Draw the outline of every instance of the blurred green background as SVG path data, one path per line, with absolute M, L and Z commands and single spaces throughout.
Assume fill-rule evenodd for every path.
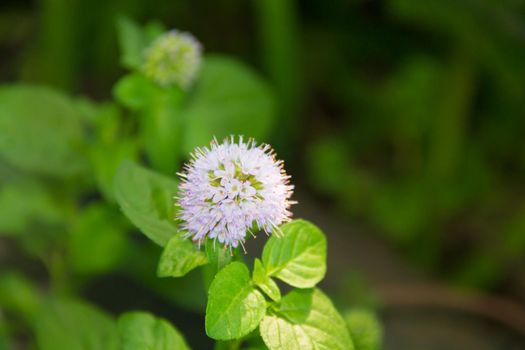
M 133 111 L 113 86 L 126 71 L 122 66 L 116 23 L 124 16 L 151 28 L 176 28 L 193 33 L 208 53 L 228 55 L 244 63 L 246 71 L 238 77 L 225 72 L 207 87 L 224 93 L 226 101 L 235 100 L 228 85 L 251 86 L 264 97 L 247 102 L 236 121 L 204 118 L 184 132 L 180 157 L 211 134 L 243 133 L 273 145 L 297 185 L 298 214 L 335 228 L 329 236 L 331 260 L 329 288 L 339 295 L 340 303 L 371 304 L 381 310 L 381 280 L 389 269 L 369 270 L 365 266 L 400 266 L 396 285 L 406 286 L 429 281 L 453 289 L 471 290 L 517 304 L 520 311 L 525 302 L 525 41 L 525 2 L 517 0 L 301 0 L 226 0 L 216 1 L 104 0 L 3 0 L 0 5 L 0 112 L 19 112 L 17 123 L 0 118 L 0 305 L 4 310 L 0 331 L 14 348 L 30 348 L 33 337 L 25 324 L 32 323 L 31 306 L 38 297 L 34 289 L 81 296 L 112 312 L 145 307 L 171 319 L 194 320 L 181 330 L 202 331 L 199 312 L 203 298 L 190 288 L 200 280 L 191 274 L 183 284 L 157 279 L 154 274 L 158 249 L 130 232 L 129 225 L 114 203 L 110 187 L 115 168 L 122 158 L 142 159 L 155 166 L 155 160 L 145 158 L 137 140 Z M 411 349 L 398 339 L 405 333 L 388 325 L 398 319 L 387 309 L 385 318 L 387 349 Z M 206 340 L 188 336 L 195 348 L 207 348 Z M 508 323 L 523 330 L 519 311 Z M 155 167 L 173 177 L 180 163 L 171 170 Z M 47 88 L 11 84 L 22 82 Z M 110 102 L 114 95 L 121 105 Z

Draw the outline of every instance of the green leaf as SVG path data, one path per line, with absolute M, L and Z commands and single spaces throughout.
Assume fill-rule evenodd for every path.
M 231 262 L 233 258 L 232 253 L 221 244 L 217 245 L 215 240 L 207 239 L 205 245 L 206 251 L 206 255 L 209 264 L 205 266 L 203 271 L 204 275 L 205 286 L 209 287 L 215 276 L 220 270 Z
M 209 294 L 205 320 L 206 332 L 209 337 L 219 340 L 228 340 L 240 338 L 248 334 L 256 328 L 265 314 L 266 306 L 266 302 L 264 296 L 256 289 L 252 285 L 248 269 L 243 263 L 237 262 L 232 262 L 217 273 L 209 289 Z
M 143 28 L 143 32 L 146 39 L 147 44 L 149 44 L 150 43 L 168 30 L 162 22 L 155 20 L 152 21 L 147 23 Z
M 336 196 L 341 194 L 343 184 L 347 183 L 349 175 L 351 155 L 347 152 L 343 137 L 338 139 L 335 135 L 330 137 L 324 137 L 309 144 L 307 155 L 308 157 L 308 174 L 311 185 L 323 193 Z
M 130 160 L 134 160 L 138 158 L 138 146 L 135 141 L 127 138 L 121 137 L 117 140 L 105 142 L 101 142 L 93 146 L 90 151 L 90 157 L 98 186 L 104 197 L 113 203 L 115 200 L 113 190 L 113 181 L 119 165 L 126 159 Z M 106 151 L 111 148 L 111 152 Z
M 230 250 L 221 245 L 217 245 L 215 240 L 207 239 L 205 243 L 205 248 L 206 254 L 209 264 L 204 267 L 203 272 L 204 284 L 207 290 L 210 285 L 218 271 L 219 271 L 232 261 L 233 257 Z
M 157 275 L 160 277 L 180 277 L 185 275 L 192 270 L 197 267 L 207 264 L 207 259 L 205 254 L 196 249 L 190 240 L 183 238 L 177 235 L 171 238 L 165 247 L 160 259 L 157 271 Z
M 231 251 L 221 244 L 217 245 L 215 240 L 207 239 L 205 245 L 206 255 L 210 264 L 214 267 L 216 272 L 220 271 L 223 268 L 230 263 L 233 257 Z
M 162 246 L 166 245 L 170 238 L 178 234 L 178 230 L 175 224 L 174 215 L 174 205 L 173 198 L 176 194 L 178 190 L 178 183 L 173 179 L 156 173 L 129 161 L 124 161 L 119 168 L 114 180 L 114 190 L 117 201 L 124 213 L 132 223 L 136 226 L 148 237 L 156 243 Z
M 129 250 L 129 255 L 134 258 L 129 260 L 127 264 L 123 264 L 122 268 L 127 276 L 140 285 L 146 288 L 153 294 L 157 295 L 169 303 L 177 306 L 182 309 L 198 313 L 202 313 L 206 306 L 207 292 L 202 286 L 202 280 L 201 269 L 194 270 L 182 277 L 176 278 L 158 278 L 157 274 L 152 274 L 158 267 L 159 250 L 157 246 L 153 245 L 137 244 L 131 244 Z
M 252 278 L 254 283 L 267 295 L 274 301 L 280 301 L 281 297 L 280 291 L 277 285 L 267 274 L 260 260 L 256 258 L 254 264 L 253 274 Z
M 43 186 L 39 183 L 26 179 L 17 179 L 5 180 L 0 178 L 3 183 L 0 189 L 0 220 L 0 235 L 9 234 L 19 234 L 29 229 L 35 225 L 48 224 L 52 225 L 57 224 L 62 220 L 62 214 L 58 206 L 54 201 L 53 195 Z
M 8 329 L 7 322 L 6 320 L 0 319 L 0 349 L 5 350 L 14 348 L 14 346 L 11 342 L 7 333 L 8 333 Z
M 132 73 L 122 77 L 116 84 L 113 89 L 113 94 L 118 101 L 124 106 L 132 110 L 139 110 L 145 108 L 145 106 L 149 104 L 158 89 L 152 82 L 143 75 L 139 73 Z
M 186 126 L 183 149 L 185 153 L 191 152 L 195 147 L 207 144 L 215 136 L 220 139 L 232 135 L 248 135 L 260 140 L 268 135 L 275 117 L 275 105 L 273 97 L 269 88 L 261 77 L 244 64 L 226 57 L 214 55 L 205 57 L 203 68 L 185 112 L 183 110 Z
M 353 345 L 347 327 L 343 319 L 334 307 L 329 298 L 317 289 L 298 290 L 297 288 L 282 298 L 280 308 L 273 313 L 266 315 L 260 325 L 260 332 L 265 343 L 271 350 L 318 350 L 322 349 L 331 350 L 353 350 Z
M 356 350 L 380 350 L 382 347 L 382 327 L 373 312 L 363 309 L 356 309 L 346 313 L 345 318 L 354 342 Z
M 180 332 L 167 321 L 161 318 L 157 318 L 146 312 L 129 312 L 122 315 L 118 321 L 118 329 L 120 334 L 121 344 L 121 350 L 188 350 L 190 349 Z
M 48 175 L 64 177 L 79 174 L 85 167 L 85 160 L 80 151 L 84 140 L 81 122 L 82 117 L 74 102 L 57 91 L 44 87 L 25 85 L 18 85 L 4 86 L 0 88 L 0 156 L 13 165 L 23 170 Z
M 117 21 L 117 26 L 118 36 L 121 53 L 121 64 L 127 68 L 138 68 L 142 65 L 143 53 L 147 43 L 143 32 L 139 25 L 127 17 L 120 17 Z
M 177 170 L 181 144 L 181 131 L 182 122 L 180 110 L 185 96 L 183 91 L 177 88 L 160 90 L 154 95 L 152 100 L 143 113 L 140 126 L 141 136 L 142 140 L 148 159 L 154 168 L 167 174 L 174 174 Z
M 0 307 L 4 310 L 24 315 L 29 320 L 31 319 L 40 307 L 41 299 L 39 290 L 33 283 L 22 275 L 16 272 L 5 272 L 0 275 Z
M 55 350 L 59 349 L 76 350 L 119 350 L 119 339 L 116 324 L 108 315 L 85 303 L 79 301 L 60 299 L 62 300 L 52 300 L 41 311 L 37 317 L 35 326 L 38 349 L 43 350 Z
M 167 29 L 159 22 L 151 22 L 142 27 L 132 20 L 124 16 L 122 16 L 117 19 L 117 26 L 118 38 L 121 54 L 121 64 L 125 67 L 131 69 L 140 69 L 142 65 L 144 51 L 154 39 L 163 33 Z
M 119 166 L 124 159 L 136 160 L 139 156 L 137 140 L 123 133 L 123 118 L 119 107 L 116 104 L 110 103 L 105 104 L 93 105 L 89 107 L 91 116 L 90 117 L 91 121 L 95 128 L 95 139 L 90 143 L 89 156 L 98 187 L 109 201 L 114 202 L 115 200 L 113 192 L 113 180 Z M 112 152 L 107 152 L 109 148 Z
M 68 248 L 69 260 L 74 270 L 79 273 L 86 274 L 92 274 L 103 273 L 109 271 L 121 262 L 126 249 L 127 241 L 124 235 L 124 225 L 117 211 L 111 207 L 101 204 L 95 204 L 86 208 L 76 219 L 71 230 L 71 234 L 68 237 Z
M 281 226 L 284 237 L 279 237 L 274 234 L 267 242 L 264 248 L 262 256 L 262 260 L 268 276 L 273 276 L 295 287 L 302 288 L 310 288 L 314 286 L 323 279 L 326 272 L 326 254 L 327 246 L 324 234 L 314 225 L 304 220 L 295 220 Z

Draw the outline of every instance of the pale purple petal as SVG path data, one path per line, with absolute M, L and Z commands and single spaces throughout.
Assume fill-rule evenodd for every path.
M 269 233 L 276 226 L 290 220 L 291 214 L 289 210 L 293 186 L 288 184 L 289 176 L 284 172 L 281 161 L 276 161 L 272 149 L 267 145 L 257 146 L 253 140 L 244 143 L 241 137 L 236 144 L 233 137 L 220 144 L 213 140 L 210 147 L 198 148 L 192 156 L 193 160 L 185 167 L 177 203 L 180 207 L 179 218 L 182 222 L 181 226 L 193 240 L 201 242 L 207 237 L 214 239 L 227 246 L 236 247 L 243 242 L 247 234 L 251 233 L 254 223 L 259 229 Z

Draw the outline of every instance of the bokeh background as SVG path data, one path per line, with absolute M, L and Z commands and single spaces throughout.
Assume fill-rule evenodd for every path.
M 71 96 L 87 110 L 90 103 L 102 104 L 112 114 L 113 86 L 126 71 L 120 63 L 116 24 L 123 15 L 142 24 L 154 21 L 193 33 L 208 53 L 226 54 L 243 62 L 266 80 L 275 101 L 275 111 L 258 140 L 271 143 L 284 161 L 296 187 L 294 216 L 307 218 L 322 227 L 329 239 L 329 272 L 324 286 L 342 308 L 373 308 L 384 325 L 384 349 L 525 349 L 525 46 L 525 2 L 517 0 L 222 0 L 218 1 L 104 0 L 2 0 L 0 7 L 0 78 L 3 90 L 19 82 L 46 86 Z M 132 231 L 114 204 L 92 205 L 104 196 L 92 186 L 94 174 L 64 178 L 54 170 L 41 172 L 19 165 L 21 155 L 2 152 L 0 156 L 0 332 L 3 346 L 18 349 L 33 348 L 33 334 L 25 316 L 32 292 L 24 299 L 24 287 L 54 294 L 51 281 L 65 274 L 74 283 L 71 292 L 112 313 L 145 308 L 174 321 L 196 349 L 211 347 L 204 336 L 199 308 L 205 298 L 190 288 L 200 280 L 192 275 L 182 283 L 160 280 L 153 276 L 159 249 Z M 35 140 L 45 134 L 47 118 L 36 116 L 19 127 L 30 129 Z M 10 148 L 15 129 L 0 123 L 0 147 Z M 248 136 L 257 114 L 249 114 L 234 127 Z M 81 237 L 60 245 L 71 229 Z M 117 134 L 103 149 L 112 154 L 112 142 L 121 144 Z M 54 262 L 56 255 L 73 257 L 62 264 Z M 56 197 L 69 198 L 56 209 Z M 21 97 L 17 103 L 26 106 L 33 103 Z M 51 125 L 55 131 L 69 126 Z M 225 78 L 224 87 L 234 83 Z

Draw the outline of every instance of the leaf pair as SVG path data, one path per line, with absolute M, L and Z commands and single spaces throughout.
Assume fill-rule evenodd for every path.
M 266 311 L 267 304 L 261 292 L 251 283 L 248 270 L 244 264 L 237 262 L 233 262 L 218 273 L 209 291 L 210 296 L 206 314 L 206 329 L 209 336 L 216 339 L 237 339 L 247 335 L 259 326 L 261 335 L 266 345 L 272 350 L 283 349 L 334 349 L 349 350 L 353 348 L 346 324 L 327 296 L 317 289 L 296 289 L 283 297 L 278 305 Z
M 211 338 L 222 340 L 239 339 L 249 334 L 259 326 L 261 335 L 266 345 L 271 349 L 352 349 L 353 345 L 344 321 L 327 297 L 319 289 L 311 289 L 324 277 L 326 270 L 326 240 L 322 232 L 315 225 L 303 220 L 296 220 L 282 226 L 283 237 L 272 236 L 266 244 L 263 251 L 262 260 L 256 259 L 251 280 L 247 266 L 234 261 L 218 272 L 209 290 L 209 296 L 206 314 L 206 331 Z M 295 287 L 310 289 L 296 289 L 281 298 L 280 290 L 271 277 L 277 278 Z M 273 302 L 268 303 L 263 294 L 267 295 Z
M 208 291 L 209 296 L 206 314 L 206 330 L 208 335 L 215 339 L 225 340 L 241 338 L 254 330 L 265 316 L 267 307 L 266 300 L 260 289 L 273 300 L 278 302 L 281 298 L 280 290 L 271 277 L 274 276 L 295 287 L 313 287 L 323 278 L 326 270 L 326 239 L 320 230 L 312 224 L 303 220 L 296 220 L 282 226 L 283 237 L 272 236 L 265 245 L 262 256 L 262 262 L 257 258 L 254 263 L 253 278 L 244 263 L 232 262 L 217 273 Z

